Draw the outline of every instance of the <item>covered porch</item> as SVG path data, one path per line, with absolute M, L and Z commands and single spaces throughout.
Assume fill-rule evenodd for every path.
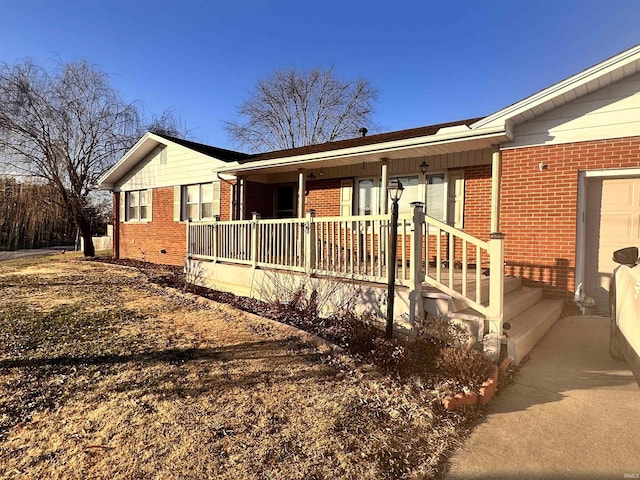
M 429 309 L 427 297 L 434 291 L 442 293 L 448 300 L 472 309 L 476 314 L 474 331 L 488 352 L 497 358 L 503 339 L 504 239 L 498 232 L 500 154 L 496 143 L 506 138 L 503 132 L 472 132 L 466 125 L 443 128 L 434 136 L 367 145 L 353 148 L 314 152 L 288 157 L 285 152 L 275 152 L 272 157 L 231 167 L 222 172 L 237 178 L 234 192 L 235 220 L 187 224 L 187 257 L 194 271 L 224 270 L 227 277 L 235 277 L 229 267 L 234 265 L 245 269 L 239 276 L 250 282 L 249 294 L 253 296 L 256 276 L 263 278 L 265 271 L 368 285 L 384 303 L 389 267 L 402 298 L 394 312 L 395 320 L 403 320 L 410 326 Z M 404 199 L 399 205 L 399 219 L 395 229 L 391 224 L 390 203 L 386 188 L 391 178 L 406 183 Z M 392 260 L 390 248 L 391 232 L 397 235 L 396 261 Z M 483 205 L 477 213 L 466 206 Z M 468 185 L 465 199 L 465 177 Z

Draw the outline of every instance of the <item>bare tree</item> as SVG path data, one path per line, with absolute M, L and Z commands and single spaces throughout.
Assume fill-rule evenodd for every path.
M 42 184 L 23 177 L 18 179 L 0 174 L 0 249 L 34 248 L 45 246 L 69 244 L 75 237 L 75 228 L 69 220 L 67 213 L 59 201 L 59 193 L 48 184 Z
M 28 60 L 13 66 L 6 64 L 0 66 L 0 162 L 6 162 L 15 172 L 41 178 L 42 182 L 53 187 L 66 211 L 75 222 L 84 240 L 84 256 L 93 256 L 95 252 L 91 237 L 91 186 L 133 143 L 141 131 L 139 114 L 134 104 L 124 102 L 110 85 L 106 74 L 97 70 L 85 60 L 60 65 L 51 73 Z
M 253 151 L 274 150 L 292 148 L 342 139 L 356 136 L 360 128 L 370 124 L 373 110 L 373 104 L 377 97 L 377 91 L 366 80 L 344 81 L 336 78 L 332 69 L 322 71 L 317 69 L 301 73 L 293 69 L 277 71 L 265 79 L 259 80 L 254 90 L 239 108 L 239 116 L 245 120 L 241 122 L 227 122 L 225 126 L 233 142 L 240 147 L 246 147 Z

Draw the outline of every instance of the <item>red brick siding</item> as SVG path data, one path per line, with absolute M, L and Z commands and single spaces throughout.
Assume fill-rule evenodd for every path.
M 261 214 L 262 218 L 273 218 L 274 214 L 274 185 L 247 181 L 245 185 L 246 190 L 245 203 L 245 214 L 244 218 L 248 219 L 252 218 L 253 211 Z
M 232 201 L 232 193 L 233 189 L 231 184 L 235 184 L 235 179 L 229 182 L 225 181 L 221 181 L 220 186 L 220 220 L 227 221 L 231 219 L 230 216 Z
M 112 216 L 114 228 L 113 229 L 113 238 L 116 239 L 113 243 L 112 255 L 114 259 L 119 259 L 120 257 L 119 237 L 120 233 L 120 221 L 119 217 L 120 207 L 120 193 L 114 193 L 112 205 L 113 205 Z
M 501 208 L 501 231 L 506 234 L 505 245 L 505 258 L 508 272 L 543 284 L 547 295 L 558 297 L 565 297 L 575 290 L 575 271 L 578 177 L 579 170 L 636 167 L 640 166 L 640 136 L 627 138 L 584 142 L 569 144 L 511 149 L 502 151 Z M 541 162 L 548 165 L 548 169 L 540 171 L 539 166 Z
M 305 200 L 305 212 L 315 208 L 317 217 L 340 216 L 341 183 L 341 179 L 324 179 L 307 182 L 307 186 L 308 194 Z
M 119 217 L 119 248 L 120 258 L 142 260 L 154 263 L 162 264 L 183 265 L 186 254 L 186 224 L 173 221 L 174 187 L 153 189 L 152 200 L 152 221 L 147 223 L 123 223 Z M 166 253 L 160 253 L 164 249 Z
M 464 170 L 465 191 L 464 206 L 464 217 L 463 230 L 467 233 L 475 237 L 485 240 L 489 238 L 490 231 L 491 205 L 491 165 L 468 166 Z

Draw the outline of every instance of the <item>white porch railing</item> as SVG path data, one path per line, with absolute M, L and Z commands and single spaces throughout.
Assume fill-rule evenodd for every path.
M 304 272 L 313 274 L 383 283 L 387 282 L 390 215 L 334 217 L 315 217 L 309 214 L 304 219 L 262 219 L 256 215 L 252 220 L 187 223 L 187 257 L 195 259 L 235 263 L 267 268 Z M 423 281 L 472 307 L 492 321 L 502 320 L 503 259 L 503 237 L 499 234 L 492 235 L 490 241 L 483 241 L 433 218 L 425 216 L 417 205 L 413 213 L 400 215 L 397 227 L 398 239 L 396 278 L 397 284 L 409 286 L 416 296 L 421 290 Z M 482 299 L 483 267 L 490 267 L 489 298 Z

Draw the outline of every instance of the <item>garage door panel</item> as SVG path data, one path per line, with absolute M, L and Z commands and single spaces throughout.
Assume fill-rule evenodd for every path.
M 608 179 L 590 179 L 587 184 L 585 258 L 585 273 L 584 284 L 587 295 L 593 297 L 602 309 L 606 309 L 608 305 L 608 295 L 611 273 L 616 265 L 612 259 L 612 255 L 615 250 L 628 246 L 640 245 L 640 178 Z

